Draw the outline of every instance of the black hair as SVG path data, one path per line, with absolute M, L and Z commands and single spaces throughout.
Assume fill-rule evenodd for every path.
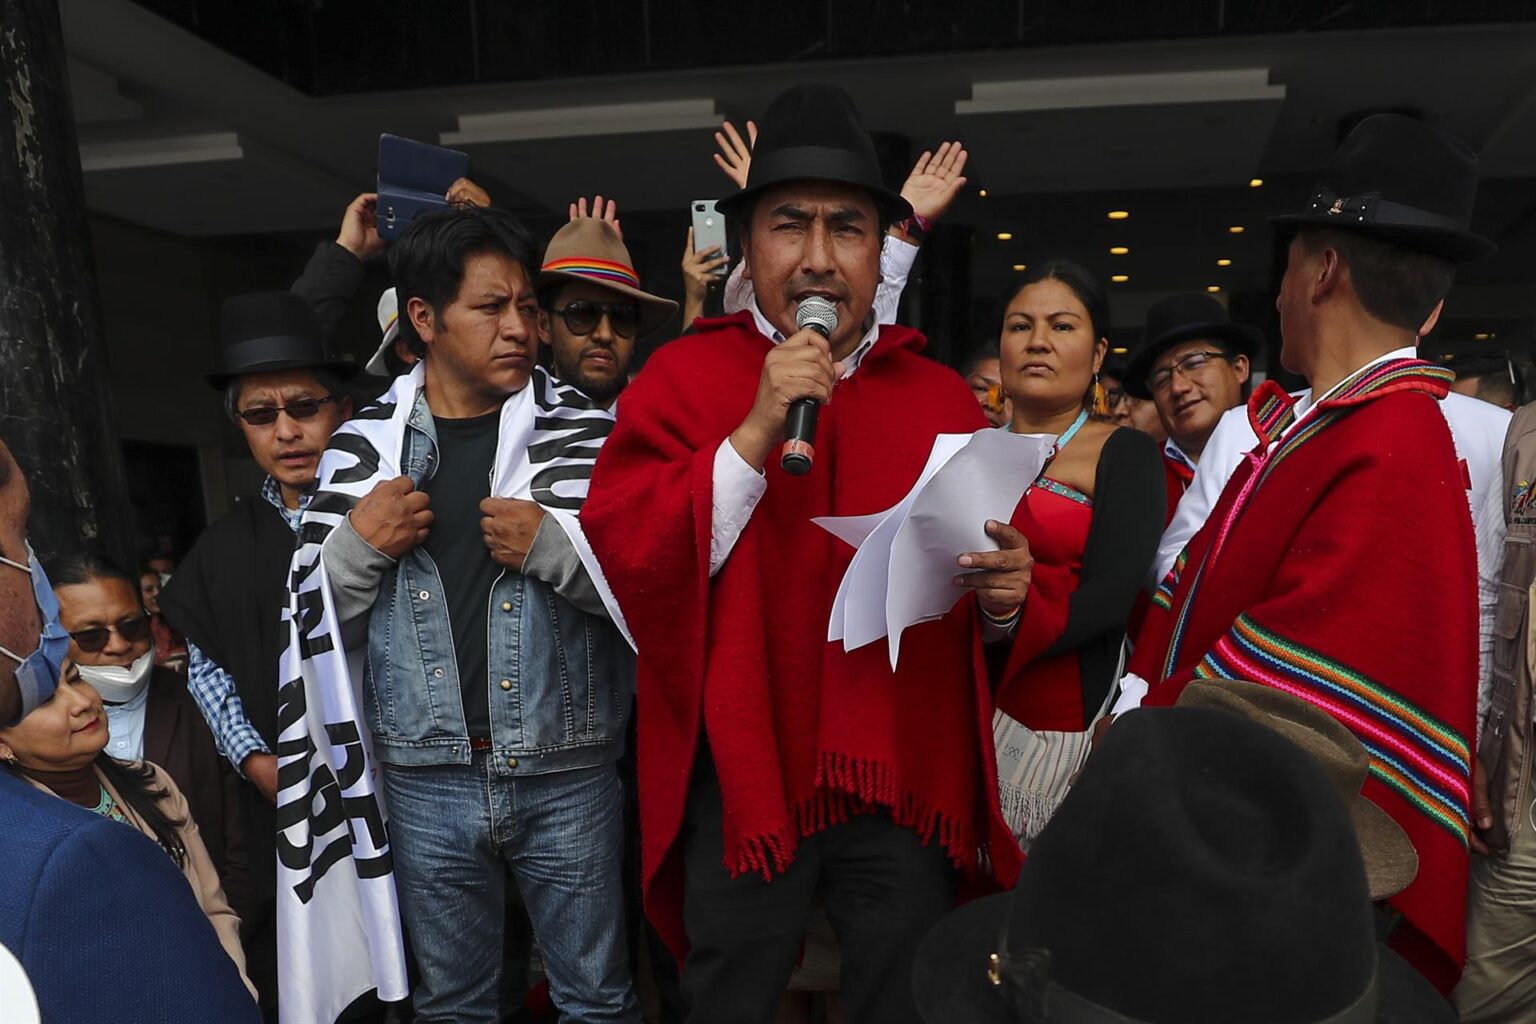
M 1089 316 L 1089 323 L 1095 343 L 1109 335 L 1110 315 L 1108 295 L 1102 281 L 1078 263 L 1062 258 L 1052 258 L 1032 264 L 1029 270 L 1015 283 L 1006 296 L 1002 305 L 1005 315 L 1008 307 L 1025 287 L 1047 280 L 1056 280 L 1068 287 L 1083 305 Z
M 63 557 L 48 568 L 49 581 L 56 587 L 83 584 L 99 580 L 117 580 L 128 584 L 137 596 L 139 592 L 139 579 L 117 563 L 101 555 L 93 553 L 80 553 Z M 155 571 L 146 567 L 140 571 L 139 576 Z
M 958 371 L 962 377 L 966 377 L 976 370 L 980 363 L 989 360 L 1000 359 L 1000 345 L 996 336 L 979 341 L 967 354 Z
M 425 356 L 428 348 L 415 331 L 405 332 L 403 328 L 408 321 L 408 304 L 413 297 L 423 300 L 437 316 L 456 298 L 463 280 L 465 264 L 471 256 L 487 253 L 500 253 L 522 265 L 531 283 L 538 271 L 540 253 L 530 232 L 512 215 L 496 208 L 467 205 L 446 207 L 417 217 L 389 250 L 389 268 L 396 287 L 403 337 L 417 358 Z
M 1314 254 L 1326 248 L 1335 249 L 1349 269 L 1354 290 L 1366 312 L 1375 318 L 1393 326 L 1417 332 L 1440 301 L 1448 294 L 1455 277 L 1456 264 L 1446 258 L 1407 248 L 1354 232 L 1332 228 L 1303 227 L 1298 234 L 1304 250 Z
M 350 394 L 338 375 L 329 369 L 315 367 L 307 368 L 327 395 L 350 398 Z M 239 426 L 238 405 L 245 376 L 235 376 L 225 385 L 224 408 L 229 420 Z
M 154 768 L 146 762 L 125 762 L 112 757 L 103 751 L 95 758 L 94 765 L 111 784 L 123 801 L 149 828 L 157 842 L 179 867 L 184 869 L 187 862 L 187 851 L 178 831 L 187 824 L 185 819 L 173 819 L 160 804 L 169 794 L 165 788 L 156 785 Z

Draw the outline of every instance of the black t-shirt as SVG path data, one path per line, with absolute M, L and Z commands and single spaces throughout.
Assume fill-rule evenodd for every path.
M 445 592 L 468 732 L 471 738 L 490 737 L 488 645 L 488 609 L 491 591 L 502 569 L 491 558 L 482 536 L 480 503 L 490 495 L 490 478 L 498 442 L 500 410 L 482 416 L 464 419 L 434 418 L 438 444 L 436 472 L 425 485 L 434 519 L 424 549 L 436 564 Z

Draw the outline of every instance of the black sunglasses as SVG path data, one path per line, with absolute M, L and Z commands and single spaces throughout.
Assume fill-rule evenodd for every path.
M 638 330 L 639 314 L 638 307 L 633 303 L 602 303 L 585 300 L 573 300 L 562 309 L 552 311 L 562 317 L 567 328 L 574 335 L 587 336 L 597 329 L 604 314 L 608 317 L 613 331 L 622 337 L 633 338 Z
M 71 638 L 82 652 L 96 653 L 102 650 L 108 644 L 111 632 L 116 632 L 130 643 L 137 643 L 149 637 L 152 630 L 150 618 L 142 613 L 121 619 L 114 625 L 93 627 L 70 633 Z
M 325 404 L 337 401 L 337 396 L 330 395 L 317 399 L 301 399 L 282 406 L 256 406 L 236 412 L 238 416 L 246 423 L 253 426 L 265 426 L 275 423 L 279 414 L 285 412 L 295 420 L 307 420 L 315 416 Z

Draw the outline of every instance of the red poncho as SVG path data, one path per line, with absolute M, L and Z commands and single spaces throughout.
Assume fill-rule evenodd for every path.
M 1445 419 L 1433 403 L 1447 392 L 1449 373 L 1417 360 L 1394 360 L 1366 367 L 1281 440 L 1281 432 L 1293 421 L 1291 398 L 1272 383 L 1256 392 L 1248 408 L 1261 444 L 1232 478 L 1208 521 L 1178 560 L 1138 638 L 1131 670 L 1154 683 L 1145 703 L 1171 705 L 1191 678 L 1235 678 L 1276 686 L 1320 705 L 1353 730 L 1371 754 L 1371 771 L 1363 792 L 1402 825 L 1419 853 L 1419 871 L 1412 886 L 1389 900 L 1413 928 L 1393 944 L 1446 993 L 1462 972 L 1468 855 L 1470 741 L 1475 720 L 1478 666 L 1476 554 L 1463 477 Z
M 898 824 L 943 844 L 955 865 L 971 871 L 986 862 L 1009 885 L 1022 859 L 998 810 L 990 713 L 973 600 L 904 634 L 900 667 L 893 674 L 884 642 L 847 653 L 826 639 L 831 603 L 854 550 L 811 522 L 813 516 L 878 513 L 899 501 L 916 481 L 938 432 L 971 432 L 986 425 L 976 401 L 957 374 L 917 355 L 925 340 L 910 328 L 886 327 L 855 373 L 837 384 L 832 402 L 821 410 L 813 471 L 791 478 L 772 460 L 765 493 L 720 573 L 709 578 L 713 466 L 718 447 L 749 413 L 765 357 L 772 345 L 745 314 L 698 324 L 698 333 L 660 348 L 621 401 L 615 430 L 603 448 L 580 519 L 639 645 L 637 717 L 643 872 L 647 910 L 663 937 L 680 956 L 687 946 L 682 924 L 682 865 L 677 842 L 702 725 L 722 788 L 725 865 L 734 873 L 784 871 L 794 858 L 798 840 L 858 813 L 886 808 Z

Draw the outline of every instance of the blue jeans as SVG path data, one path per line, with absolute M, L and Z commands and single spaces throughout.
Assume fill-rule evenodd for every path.
M 504 887 L 508 871 L 518 886 L 543 953 L 552 998 L 563 1022 L 640 1022 L 640 1012 L 627 966 L 622 879 L 624 829 L 623 792 L 614 765 L 516 777 L 499 772 L 488 754 L 476 753 L 470 765 L 382 766 L 401 912 L 422 978 L 413 996 L 417 1022 L 498 1022 L 498 981 L 505 928 Z

